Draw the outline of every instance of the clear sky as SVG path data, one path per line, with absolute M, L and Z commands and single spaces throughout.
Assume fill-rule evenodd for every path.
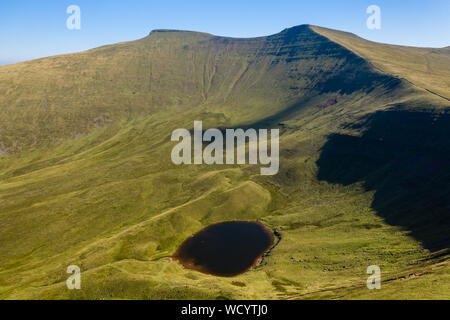
M 303 24 L 312 24 L 352 32 L 367 39 L 380 42 L 414 46 L 443 47 L 450 45 L 450 0 L 341 0 L 222 0 L 119 0 L 0 0 L 0 65 L 15 62 L 64 53 L 81 51 L 107 44 L 137 39 L 146 36 L 152 29 L 178 29 L 207 32 L 217 35 L 237 37 L 250 37 L 274 34 L 288 27 Z M 65 12 L 69 5 L 78 5 L 81 10 L 81 30 L 69 30 L 66 26 L 66 21 L 70 15 Z M 370 14 L 365 13 L 369 5 L 378 5 L 381 10 L 381 30 L 369 30 L 365 23 Z

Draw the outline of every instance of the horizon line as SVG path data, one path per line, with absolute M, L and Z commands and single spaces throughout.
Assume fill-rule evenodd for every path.
M 49 58 L 60 56 L 82 53 L 85 52 L 108 46 L 116 45 L 121 43 L 125 43 L 137 41 L 144 39 L 148 37 L 153 33 L 176 32 L 180 32 L 195 33 L 209 35 L 215 37 L 234 39 L 238 40 L 241 39 L 255 39 L 273 36 L 281 33 L 287 30 L 300 27 L 316 27 L 350 34 L 355 36 L 366 41 L 379 44 L 403 47 L 426 49 L 445 49 L 450 48 L 450 45 L 442 47 L 416 46 L 397 44 L 396 43 L 380 42 L 369 40 L 353 32 L 336 29 L 309 24 L 301 24 L 285 28 L 282 30 L 276 33 L 265 35 L 250 37 L 238 37 L 217 35 L 209 32 L 201 31 L 162 28 L 152 29 L 148 35 L 144 37 L 131 40 L 126 40 L 97 46 L 86 49 L 71 52 L 57 53 L 53 55 L 39 57 L 11 62 L 4 61 L 0 61 L 0 67 L 13 65 L 23 63 Z M 316 31 L 315 31 L 310 28 L 313 32 L 317 32 Z

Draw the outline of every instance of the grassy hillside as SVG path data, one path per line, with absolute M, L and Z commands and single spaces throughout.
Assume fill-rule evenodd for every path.
M 417 88 L 425 90 L 450 101 L 450 52 L 449 47 L 443 48 L 420 48 L 392 45 L 377 43 L 360 38 L 352 34 L 314 26 L 312 30 L 321 34 L 333 41 L 342 45 L 357 54 L 369 60 L 372 65 L 382 72 L 388 73 L 406 79 Z
M 430 86 L 413 83 L 420 77 L 406 61 L 416 61 L 415 49 L 405 50 L 405 57 L 392 68 L 356 50 L 360 41 L 343 33 L 299 25 L 272 36 L 250 39 L 234 39 L 193 32 L 158 30 L 141 40 L 94 49 L 83 53 L 46 58 L 0 68 L 0 298 L 13 299 L 217 299 L 360 298 L 448 298 L 449 199 L 450 153 L 449 142 L 449 101 L 424 89 L 448 96 L 444 67 L 429 69 Z M 186 238 L 211 223 L 232 220 L 259 220 L 281 235 L 281 242 L 251 271 L 233 278 L 219 278 L 184 269 L 169 258 Z M 170 159 L 173 129 L 192 128 L 194 120 L 203 120 L 204 128 L 260 127 L 280 129 L 280 174 L 272 177 L 259 176 L 259 166 L 174 166 Z M 367 266 L 375 264 L 381 266 L 384 291 L 370 292 L 365 288 Z M 67 265 L 78 264 L 82 270 L 82 291 L 68 291 L 65 284 Z M 440 49 L 436 63 L 449 68 L 447 52 Z M 387 53 L 389 46 L 369 44 Z M 423 276 L 407 277 L 428 270 Z

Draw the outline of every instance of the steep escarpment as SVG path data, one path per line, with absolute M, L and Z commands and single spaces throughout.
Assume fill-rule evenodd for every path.
M 288 29 L 276 35 L 252 39 L 237 39 L 218 37 L 206 34 L 165 30 L 153 32 L 147 37 L 138 41 L 108 46 L 77 54 L 52 57 L 0 68 L 0 126 L 2 131 L 0 141 L 3 153 L 16 153 L 37 146 L 48 146 L 65 139 L 88 134 L 96 129 L 110 126 L 124 118 L 152 115 L 161 111 L 181 112 L 207 109 L 223 113 L 224 121 L 229 125 L 252 123 L 285 110 L 289 106 L 302 102 L 303 108 L 310 105 L 303 101 L 315 99 L 315 104 L 325 104 L 339 95 L 365 94 L 375 90 L 391 90 L 399 85 L 399 80 L 373 71 L 364 60 L 341 46 L 312 31 L 307 25 Z

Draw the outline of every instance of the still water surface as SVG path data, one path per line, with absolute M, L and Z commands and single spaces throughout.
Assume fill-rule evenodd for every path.
M 219 276 L 230 277 L 243 273 L 255 265 L 265 252 L 272 247 L 274 240 L 272 232 L 261 223 L 253 222 L 224 222 L 207 227 L 196 234 L 190 237 L 179 247 L 178 251 L 174 254 L 173 258 L 179 261 L 184 267 L 205 273 Z

